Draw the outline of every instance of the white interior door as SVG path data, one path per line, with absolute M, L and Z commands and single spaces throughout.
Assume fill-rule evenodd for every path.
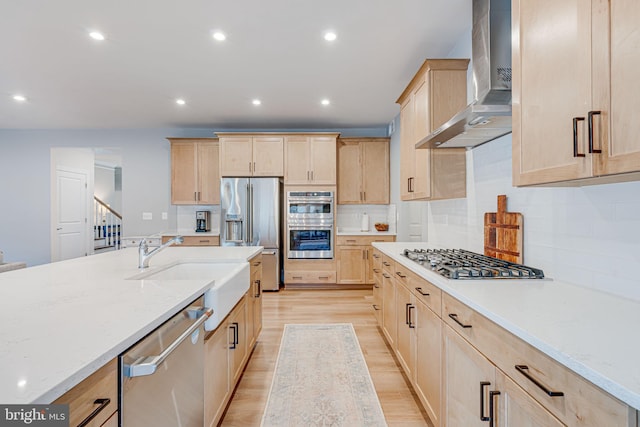
M 54 235 L 56 239 L 54 246 L 57 250 L 53 255 L 54 261 L 59 261 L 88 255 L 87 240 L 87 173 L 57 169 L 56 179 L 57 191 L 57 210 L 56 231 Z

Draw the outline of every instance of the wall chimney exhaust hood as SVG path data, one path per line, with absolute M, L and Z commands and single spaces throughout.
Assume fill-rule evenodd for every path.
M 475 88 L 475 101 L 459 112 L 432 133 L 416 144 L 416 148 L 443 148 L 474 147 L 509 133 L 512 129 L 511 82 L 511 0 L 473 0 L 472 55 L 473 77 Z

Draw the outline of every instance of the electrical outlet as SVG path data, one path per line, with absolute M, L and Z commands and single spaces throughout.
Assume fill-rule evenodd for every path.
M 168 219 L 168 215 L 167 212 L 162 212 L 161 214 L 162 220 L 166 220 Z
M 153 218 L 153 216 L 151 212 L 143 212 L 142 217 L 143 220 L 152 220 Z

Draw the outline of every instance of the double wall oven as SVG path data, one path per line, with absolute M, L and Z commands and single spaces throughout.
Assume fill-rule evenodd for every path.
M 332 259 L 334 255 L 334 194 L 330 191 L 288 191 L 287 196 L 287 232 L 288 245 L 287 258 L 292 259 Z

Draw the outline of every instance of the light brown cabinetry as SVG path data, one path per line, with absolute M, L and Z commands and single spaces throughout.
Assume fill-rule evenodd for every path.
M 337 151 L 338 161 L 338 173 L 337 192 L 338 204 L 389 204 L 389 138 L 339 138 Z
M 208 427 L 216 426 L 220 420 L 247 363 L 253 346 L 249 335 L 254 328 L 248 324 L 248 309 L 251 305 L 252 293 L 252 287 L 238 303 L 216 330 L 209 334 L 205 339 L 204 394 L 205 421 L 204 425 Z
M 171 203 L 177 205 L 214 205 L 220 203 L 219 144 L 217 139 L 167 138 L 171 143 Z
M 219 236 L 204 235 L 202 236 L 183 236 L 184 240 L 182 244 L 175 246 L 178 247 L 182 247 L 205 246 L 219 246 L 220 244 Z M 165 243 L 176 235 L 166 235 L 161 238 L 162 245 Z
M 373 288 L 373 295 L 372 297 L 373 301 L 372 306 L 377 324 L 382 327 L 382 311 L 383 307 L 382 284 L 382 253 L 377 249 L 373 249 L 372 258 L 372 267 L 374 283 Z
M 262 274 L 262 255 L 258 255 L 250 260 L 250 273 L 251 281 L 248 296 L 247 319 L 248 329 L 248 345 L 249 349 L 253 348 L 262 329 L 262 290 L 261 286 Z
M 392 348 L 395 348 L 396 344 L 397 331 L 396 306 L 396 287 L 392 276 L 393 274 L 394 262 L 390 260 L 387 256 L 383 255 L 382 266 L 382 296 L 383 300 L 382 325 L 383 334 Z
M 607 179 L 589 179 L 580 183 L 610 182 L 637 179 L 640 175 L 612 175 L 640 171 L 640 123 L 636 118 L 640 102 L 640 89 L 635 71 L 640 64 L 637 47 L 640 41 L 637 23 L 640 18 L 640 4 L 632 0 L 615 1 L 597 0 L 586 4 L 576 0 L 563 2 L 561 6 L 550 0 L 514 0 L 513 5 L 513 31 L 519 41 L 513 48 L 513 184 L 519 186 L 574 181 L 607 175 Z
M 374 250 L 370 243 L 375 242 L 390 242 L 395 241 L 395 236 L 390 235 L 386 236 L 357 236 L 341 235 L 336 237 L 336 246 L 335 250 L 337 263 L 337 284 L 374 284 L 373 259 L 373 254 Z
M 284 176 L 284 140 L 283 136 L 232 135 L 220 133 L 220 176 L 229 177 L 269 176 L 274 177 Z
M 117 426 L 118 392 L 118 364 L 116 358 L 105 365 L 73 388 L 57 399 L 52 403 L 59 404 L 69 404 L 69 425 L 75 426 L 80 424 L 86 422 L 85 426 L 96 427 L 104 425 L 109 425 L 110 419 L 115 416 Z
M 336 152 L 336 139 L 339 134 L 328 134 L 323 136 L 299 135 L 293 135 L 285 137 L 285 145 L 284 152 L 285 164 L 284 185 L 336 185 L 336 171 L 337 167 Z
M 464 148 L 442 149 L 415 149 L 415 144 L 442 125 L 456 113 L 467 105 L 466 80 L 468 59 L 427 59 L 396 102 L 400 105 L 400 192 L 402 200 L 433 200 L 466 197 L 466 156 Z

